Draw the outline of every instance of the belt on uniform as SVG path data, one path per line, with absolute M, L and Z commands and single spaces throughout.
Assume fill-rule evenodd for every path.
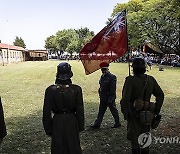
M 76 113 L 73 111 L 56 111 L 52 113 L 57 114 L 61 114 L 72 113 Z
M 100 95 L 110 95 L 110 93 L 108 92 L 101 92 Z

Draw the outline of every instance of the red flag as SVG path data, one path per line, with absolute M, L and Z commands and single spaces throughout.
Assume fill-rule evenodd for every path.
M 123 55 L 127 50 L 127 32 L 126 27 L 127 29 L 126 22 L 126 10 L 124 10 L 108 25 L 101 30 L 97 35 L 93 37 L 90 43 L 88 43 L 81 49 L 80 54 L 80 58 L 84 66 L 86 75 L 90 74 L 99 69 L 100 69 L 100 63 L 105 62 L 109 63 L 115 60 Z

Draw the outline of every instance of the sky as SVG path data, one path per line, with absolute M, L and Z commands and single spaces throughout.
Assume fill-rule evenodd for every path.
M 86 27 L 91 31 L 94 31 L 96 35 L 106 24 L 107 19 L 110 17 L 114 7 L 119 3 L 125 3 L 129 0 L 88 0 L 90 1 L 84 0 L 0 0 L 1 9 L 0 10 L 0 37 L 1 43 L 12 44 L 17 36 L 22 38 L 26 44 L 26 48 L 30 50 L 34 49 L 44 49 L 45 42 L 46 38 L 52 35 L 55 35 L 57 31 L 65 29 L 71 29 L 69 28 L 78 29 Z

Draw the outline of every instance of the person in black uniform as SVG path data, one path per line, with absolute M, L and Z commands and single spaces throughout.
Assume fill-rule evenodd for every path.
M 84 109 L 82 91 L 81 87 L 72 83 L 71 79 L 70 79 L 73 75 L 72 70 L 71 72 L 71 67 L 68 63 L 64 62 L 61 62 L 57 67 L 57 72 L 55 84 L 48 87 L 45 92 L 43 111 L 43 120 L 42 118 L 44 129 L 46 133 L 46 134 L 52 138 L 51 143 L 51 153 L 54 154 L 82 154 L 82 151 L 80 145 L 79 132 L 84 130 Z
M 151 120 L 155 114 L 155 117 L 159 116 L 160 111 L 164 100 L 164 94 L 162 90 L 157 82 L 154 77 L 145 74 L 146 70 L 146 66 L 145 61 L 142 57 L 137 57 L 133 59 L 133 61 L 132 65 L 134 74 L 135 75 L 126 77 L 122 92 L 122 98 L 120 102 L 121 106 L 121 110 L 124 116 L 124 119 L 127 120 L 127 139 L 131 141 L 132 153 L 133 154 L 149 154 L 149 147 L 147 147 L 141 148 L 138 142 L 138 137 L 143 133 L 148 133 L 152 127 L 152 122 Z M 156 100 L 155 103 L 150 102 L 151 96 L 154 95 Z M 139 102 L 139 105 L 137 105 L 137 102 Z M 140 101 L 135 101 L 137 100 L 142 100 Z
M 109 64 L 105 62 L 102 62 L 100 65 L 100 66 L 102 73 L 101 77 L 99 81 L 100 87 L 98 91 L 99 93 L 100 100 L 99 111 L 97 117 L 97 118 L 94 123 L 94 125 L 90 126 L 91 128 L 96 129 L 96 128 L 100 128 L 101 122 L 102 124 L 103 117 L 108 106 L 115 120 L 115 123 L 113 127 L 111 128 L 116 128 L 121 126 L 119 118 L 118 110 L 117 110 L 115 102 L 116 96 L 116 83 L 117 79 L 116 76 L 110 73 L 108 68 L 109 66 Z
M 1 96 L 0 99 L 0 145 L 2 143 L 3 139 L 7 134 L 6 127 L 4 119 L 4 115 L 3 108 L 1 100 Z

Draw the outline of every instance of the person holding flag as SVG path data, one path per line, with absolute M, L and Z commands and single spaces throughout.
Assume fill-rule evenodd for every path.
M 132 150 L 132 154 L 149 154 L 149 145 L 143 147 L 139 142 L 143 141 L 143 143 L 147 143 L 148 140 L 142 140 L 141 138 L 141 134 L 148 133 L 149 133 L 151 129 L 153 129 L 158 126 L 158 125 L 153 122 L 155 119 L 159 122 L 161 115 L 159 114 L 164 100 L 164 93 L 154 77 L 149 75 L 145 74 L 146 70 L 146 65 L 145 60 L 141 57 L 137 57 L 133 59 L 132 66 L 134 75 L 126 77 L 126 79 L 123 86 L 122 95 L 122 99 L 120 100 L 121 110 L 124 116 L 124 120 L 127 120 L 127 138 L 131 143 Z M 155 103 L 150 101 L 152 94 L 155 98 Z
M 101 122 L 102 124 L 103 117 L 107 108 L 108 106 L 114 118 L 115 122 L 114 126 L 112 126 L 112 128 L 116 128 L 121 126 L 119 119 L 119 116 L 118 111 L 116 107 L 115 101 L 116 97 L 116 83 L 117 79 L 116 76 L 110 73 L 108 68 L 109 66 L 110 65 L 106 62 L 102 62 L 100 65 L 101 71 L 102 71 L 102 75 L 99 81 L 100 87 L 98 91 L 99 93 L 100 101 L 99 110 L 97 118 L 94 123 L 94 125 L 90 126 L 91 128 L 95 129 L 100 128 Z
M 109 64 L 123 55 L 124 55 L 128 48 L 127 45 L 128 45 L 127 40 L 127 29 L 126 14 L 126 10 L 124 10 L 118 14 L 117 17 L 100 31 L 98 34 L 93 37 L 91 41 L 84 46 L 81 50 L 79 55 L 84 67 L 86 75 L 88 75 L 100 69 L 101 69 L 102 73 L 102 75 L 100 81 L 100 91 L 99 89 L 100 101 L 99 112 L 97 118 L 95 122 L 91 127 L 94 128 L 99 128 L 101 124 L 104 114 L 108 106 L 115 120 L 115 124 L 114 124 L 113 128 L 116 128 L 120 126 L 118 111 L 115 105 L 116 91 L 116 76 L 110 73 L 108 68 Z

